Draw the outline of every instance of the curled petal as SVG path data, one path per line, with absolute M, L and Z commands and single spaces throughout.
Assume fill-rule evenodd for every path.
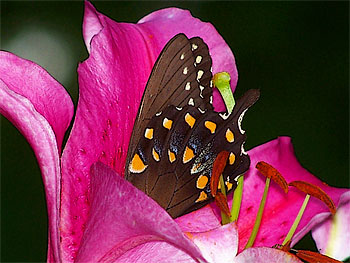
M 143 91 L 154 63 L 165 43 L 178 33 L 183 32 L 189 37 L 196 36 L 202 37 L 208 44 L 214 60 L 214 70 L 224 66 L 230 71 L 232 79 L 237 76 L 234 59 L 231 51 L 222 38 L 211 24 L 202 22 L 192 17 L 188 11 L 172 8 L 156 12 L 142 19 L 138 24 L 118 23 L 96 11 L 90 3 L 86 2 L 84 25 L 84 38 L 90 51 L 90 57 L 78 66 L 80 92 L 75 121 L 72 131 L 62 158 L 62 198 L 61 209 L 62 213 L 61 228 L 64 260 L 69 261 L 73 260 L 74 254 L 78 249 L 89 209 L 89 168 L 93 162 L 99 161 L 111 167 L 121 175 L 123 175 L 129 141 Z
M 48 72 L 33 62 L 28 60 L 23 59 L 15 55 L 8 52 L 0 51 L 0 77 L 9 89 L 29 100 L 34 106 L 36 111 L 44 117 L 50 125 L 55 134 L 59 150 L 60 152 L 64 135 L 69 125 L 73 115 L 74 107 L 70 97 L 64 88 L 52 77 L 48 73 Z
M 59 154 L 55 135 L 52 128 L 46 119 L 36 110 L 34 105 L 29 100 L 11 89 L 0 78 L 0 113 L 2 114 L 17 127 L 27 140 L 33 149 L 38 161 L 42 174 L 47 204 L 49 223 L 49 235 L 48 262 L 57 262 L 60 260 L 59 249 L 59 235 L 58 231 L 59 215 L 60 174 L 59 159 Z
M 236 263 L 248 263 L 252 262 L 257 263 L 276 262 L 291 263 L 302 263 L 302 261 L 292 254 L 281 250 L 267 247 L 253 247 L 255 248 L 250 248 L 245 250 L 237 256 L 233 262 Z
M 320 252 L 333 258 L 340 260 L 344 260 L 350 256 L 349 243 L 350 245 L 350 191 L 347 191 L 341 196 L 338 207 L 337 211 L 334 217 L 330 217 L 330 213 L 325 213 L 326 218 L 324 223 L 316 226 L 312 231 L 312 235 Z
M 176 253 L 185 258 L 205 261 L 197 247 L 187 238 L 184 235 L 178 226 L 168 214 L 157 203 L 142 192 L 133 186 L 114 171 L 102 163 L 96 163 L 91 168 L 91 193 L 90 197 L 91 205 L 88 219 L 83 237 L 76 260 L 79 262 L 95 262 L 104 261 L 131 262 L 122 260 L 127 258 L 123 255 L 127 253 L 129 259 L 133 258 L 146 248 L 140 245 L 152 242 L 159 243 L 153 249 L 161 248 L 165 250 L 155 250 L 159 254 L 165 254 Z M 156 259 L 162 255 L 154 255 Z

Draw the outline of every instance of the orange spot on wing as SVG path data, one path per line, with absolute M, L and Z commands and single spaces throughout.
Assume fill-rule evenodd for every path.
M 206 200 L 208 196 L 207 195 L 204 191 L 201 191 L 199 196 L 197 200 L 196 199 L 195 203 Z
M 187 163 L 188 162 L 194 157 L 194 153 L 193 150 L 186 146 L 183 157 L 183 163 Z
M 147 165 L 145 165 L 138 154 L 135 154 L 132 160 L 129 165 L 129 171 L 133 173 L 140 173 L 144 171 L 147 167 Z
M 146 128 L 144 137 L 148 139 L 153 139 L 153 128 Z
M 196 120 L 193 116 L 188 113 L 186 113 L 185 118 L 186 123 L 192 128 L 194 125 Z
M 210 130 L 212 134 L 214 134 L 216 129 L 216 124 L 213 122 L 209 121 L 205 121 L 204 125 L 206 125 L 204 126 Z
M 234 135 L 232 131 L 228 128 L 226 131 L 225 137 L 226 135 L 226 140 L 230 143 L 234 142 Z
M 173 121 L 169 119 L 165 118 L 164 117 L 163 123 L 163 127 L 164 127 L 169 130 L 171 129 Z
M 198 189 L 204 189 L 208 182 L 208 177 L 204 175 L 200 175 L 197 180 L 196 185 Z
M 235 160 L 235 154 L 231 152 L 229 156 L 229 164 L 232 165 L 234 164 Z

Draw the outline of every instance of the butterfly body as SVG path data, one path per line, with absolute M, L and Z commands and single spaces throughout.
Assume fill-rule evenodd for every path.
M 224 150 L 230 153 L 223 175 L 227 190 L 233 189 L 235 185 L 235 178 L 248 169 L 250 163 L 249 158 L 242 150 L 246 136 L 240 127 L 241 116 L 259 97 L 258 91 L 250 91 L 238 101 L 231 115 L 226 115 L 214 111 L 211 102 L 212 91 L 211 82 L 211 60 L 207 45 L 199 38 L 188 39 L 182 33 L 172 39 L 166 46 L 155 64 L 142 99 L 130 143 L 126 166 L 126 179 L 155 200 L 174 218 L 203 206 L 211 200 L 210 182 L 213 163 L 217 155 Z

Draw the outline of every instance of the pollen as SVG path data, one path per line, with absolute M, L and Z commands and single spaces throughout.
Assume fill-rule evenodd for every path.
M 153 128 L 146 128 L 144 136 L 145 136 L 145 138 L 149 139 L 153 139 Z
M 167 118 L 164 118 L 163 123 L 163 127 L 164 127 L 169 130 L 171 129 L 173 121 Z
M 193 159 L 194 155 L 194 154 L 193 150 L 186 146 L 183 156 L 183 163 L 186 163 Z
M 214 134 L 216 129 L 216 124 L 213 122 L 209 121 L 205 121 L 204 125 L 206 125 L 204 126 L 210 130 L 212 134 Z
M 148 165 L 145 165 L 144 163 L 141 159 L 139 155 L 140 154 L 135 154 L 132 160 L 129 165 L 129 171 L 133 173 L 141 173 L 146 169 Z
M 226 133 L 225 137 L 226 135 L 226 140 L 230 143 L 234 142 L 234 135 L 232 131 L 228 128 L 226 132 Z
M 185 118 L 186 123 L 192 128 L 194 125 L 196 120 L 193 116 L 188 113 L 186 113 Z

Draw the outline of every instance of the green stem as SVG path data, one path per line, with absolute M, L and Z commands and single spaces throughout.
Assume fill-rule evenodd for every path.
M 264 207 L 266 202 L 267 196 L 268 191 L 270 182 L 270 178 L 267 178 L 266 180 L 265 187 L 262 199 L 261 200 L 258 212 L 256 218 L 254 226 L 250 237 L 245 247 L 245 250 L 253 245 L 257 235 L 260 225 L 263 213 Z
M 241 205 L 243 189 L 244 175 L 242 175 L 238 178 L 237 185 L 237 186 L 234 192 L 232 204 L 231 213 L 231 222 L 234 221 L 236 221 L 238 218 Z
M 283 245 L 284 245 L 290 240 L 291 240 L 301 219 L 306 207 L 308 202 L 310 198 L 310 195 L 307 194 L 301 207 L 296 218 L 295 218 L 294 222 L 289 231 L 287 235 L 282 244 Z

